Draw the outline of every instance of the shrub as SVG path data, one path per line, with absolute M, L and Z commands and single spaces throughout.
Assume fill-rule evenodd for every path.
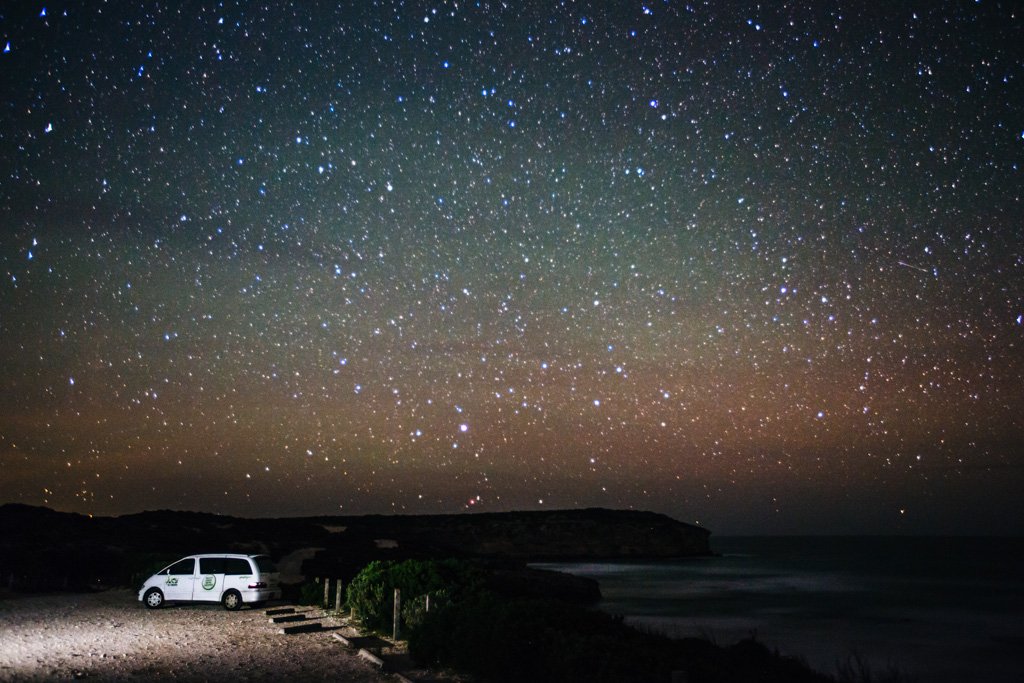
M 314 582 L 304 582 L 299 589 L 299 597 L 298 601 L 300 605 L 322 605 L 324 590 L 322 584 Z
M 348 585 L 346 595 L 349 607 L 366 628 L 379 632 L 390 632 L 392 625 L 394 588 L 400 589 L 402 596 L 402 618 L 404 623 L 412 626 L 422 622 L 425 611 L 426 596 L 431 595 L 431 608 L 439 607 L 453 595 L 472 590 L 483 583 L 484 572 L 475 564 L 467 561 L 451 560 L 407 560 L 402 562 L 390 561 L 375 561 L 366 566 Z

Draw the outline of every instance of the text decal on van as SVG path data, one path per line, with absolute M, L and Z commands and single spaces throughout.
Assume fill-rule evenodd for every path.
M 202 584 L 203 590 L 211 590 L 215 587 L 216 583 L 216 577 L 213 575 L 208 575 L 203 578 Z

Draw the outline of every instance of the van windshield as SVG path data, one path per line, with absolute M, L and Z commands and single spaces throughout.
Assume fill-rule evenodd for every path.
M 255 561 L 260 572 L 265 573 L 275 573 L 279 571 L 274 563 L 269 556 L 261 555 L 253 558 Z

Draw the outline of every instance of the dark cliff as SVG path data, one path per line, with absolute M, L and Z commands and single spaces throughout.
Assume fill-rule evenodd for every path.
M 583 509 L 575 510 L 487 513 L 460 515 L 372 516 L 350 518 L 323 518 L 320 523 L 344 525 L 351 536 L 370 534 L 376 537 L 396 540 L 398 544 L 434 554 L 462 555 L 537 560 L 550 560 L 677 557 L 709 554 L 709 531 L 651 512 Z

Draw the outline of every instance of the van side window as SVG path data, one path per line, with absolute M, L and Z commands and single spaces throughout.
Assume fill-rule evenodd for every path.
M 194 574 L 195 558 L 186 558 L 170 566 L 167 571 L 167 574 L 172 575 L 186 575 L 190 576 Z
M 200 558 L 200 574 L 224 574 L 224 558 L 214 557 L 216 558 Z
M 224 558 L 224 573 L 228 575 L 250 575 L 253 573 L 248 560 L 237 558 Z

